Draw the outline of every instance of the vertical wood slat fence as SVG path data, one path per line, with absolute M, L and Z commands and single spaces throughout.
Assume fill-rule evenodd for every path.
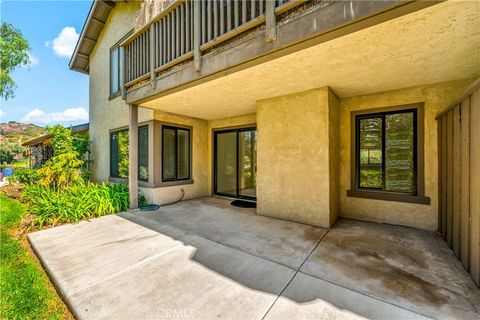
M 466 269 L 470 272 L 475 283 L 480 287 L 480 83 L 478 79 L 472 88 L 468 90 L 466 95 L 448 111 L 437 117 L 439 143 L 439 228 L 445 240 Z
M 124 81 L 127 88 L 139 82 L 150 78 L 153 86 L 156 73 L 188 59 L 194 58 L 196 69 L 200 69 L 200 54 L 204 51 L 261 24 L 266 23 L 267 29 L 274 30 L 277 16 L 305 2 L 304 0 L 190 0 L 176 0 L 148 25 L 127 39 L 122 45 L 124 49 Z M 268 42 L 275 38 L 267 37 Z

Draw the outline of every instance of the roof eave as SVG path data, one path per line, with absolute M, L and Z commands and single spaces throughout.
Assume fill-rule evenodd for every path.
M 85 35 L 91 24 L 93 20 L 101 20 L 94 14 L 98 12 L 97 7 L 100 5 L 104 5 L 110 8 L 108 11 L 107 16 L 108 17 L 110 10 L 114 8 L 115 4 L 113 1 L 101 0 L 94 0 L 91 6 L 85 22 L 83 26 L 82 30 L 78 39 L 73 53 L 69 63 L 69 69 L 80 72 L 85 74 L 89 74 L 89 63 L 79 63 L 78 58 L 80 54 L 80 49 L 84 43 L 85 39 Z M 90 51 L 87 58 L 89 58 L 91 51 Z M 81 54 L 85 55 L 84 53 Z

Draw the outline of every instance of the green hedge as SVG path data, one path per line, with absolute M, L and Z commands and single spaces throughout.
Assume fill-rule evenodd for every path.
M 129 203 L 129 196 L 127 184 L 104 184 L 86 183 L 88 184 L 68 187 L 61 191 L 56 192 L 40 185 L 28 185 L 23 192 L 23 199 L 30 204 L 29 211 L 33 214 L 37 216 L 34 223 L 41 228 L 44 224 L 52 225 L 63 223 L 79 222 L 81 220 L 88 219 L 127 210 Z

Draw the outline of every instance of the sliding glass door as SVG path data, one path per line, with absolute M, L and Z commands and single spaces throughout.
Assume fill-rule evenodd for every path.
M 214 190 L 215 194 L 233 197 L 251 199 L 256 199 L 256 128 L 247 128 L 245 129 L 239 129 L 224 131 L 216 131 L 214 134 L 214 176 Z

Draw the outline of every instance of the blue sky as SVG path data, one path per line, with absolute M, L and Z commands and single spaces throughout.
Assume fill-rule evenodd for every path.
M 21 31 L 31 47 L 32 63 L 29 67 L 23 67 L 13 71 L 13 77 L 18 87 L 15 91 L 15 97 L 7 101 L 0 100 L 0 108 L 1 122 L 12 121 L 21 121 L 43 125 L 58 123 L 68 126 L 88 122 L 88 76 L 80 73 L 69 70 L 68 65 L 76 40 L 82 28 L 91 4 L 90 0 L 84 1 L 1 1 L 1 21 L 12 24 Z

